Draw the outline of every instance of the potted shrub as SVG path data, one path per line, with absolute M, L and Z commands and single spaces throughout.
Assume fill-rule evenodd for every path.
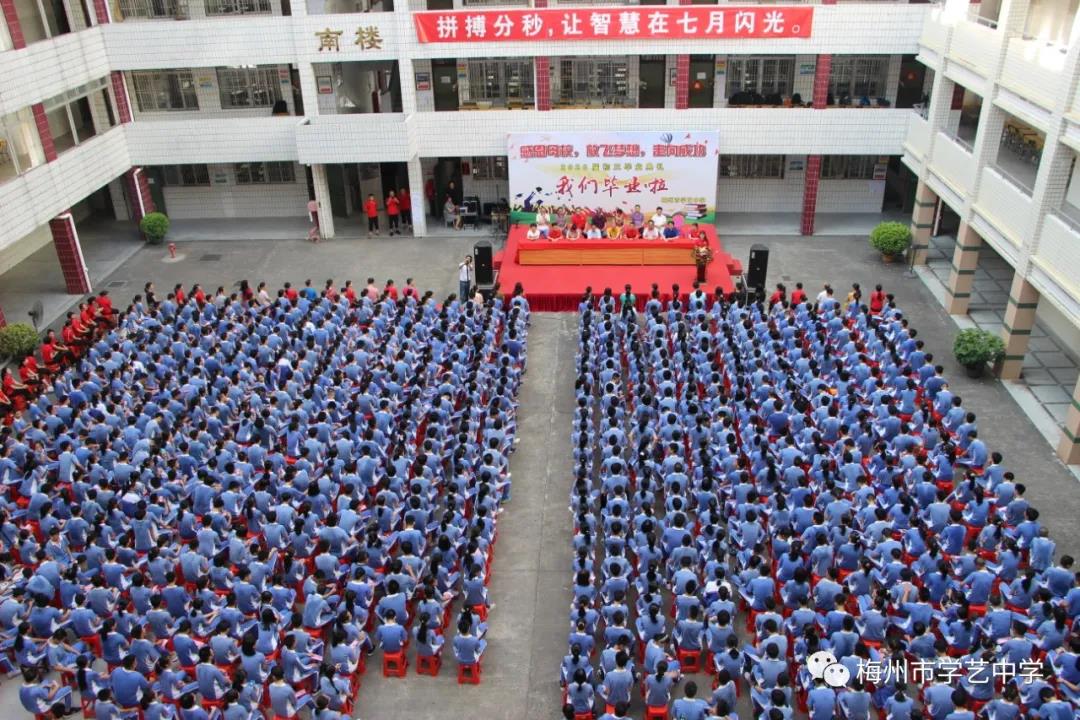
M 899 222 L 882 222 L 871 231 L 869 239 L 870 245 L 880 252 L 884 262 L 891 263 L 899 256 L 906 252 L 911 242 L 912 237 L 910 228 L 907 224 Z
M 165 214 L 158 212 L 153 212 L 145 215 L 140 222 L 140 228 L 149 243 L 154 244 L 160 244 L 166 235 L 170 226 L 170 222 L 168 218 Z
M 996 334 L 976 327 L 959 331 L 954 343 L 954 354 L 958 362 L 966 368 L 969 377 L 977 378 L 982 376 L 987 362 L 994 363 L 1004 357 L 1005 351 L 1004 341 Z
M 25 323 L 15 323 L 0 328 L 0 356 L 14 361 L 21 361 L 23 357 L 29 355 L 35 351 L 40 341 L 39 337 L 34 328 Z

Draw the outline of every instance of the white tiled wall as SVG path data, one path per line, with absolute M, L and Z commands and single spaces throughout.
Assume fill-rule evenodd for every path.
M 296 181 L 288 184 L 237 185 L 232 164 L 215 164 L 208 167 L 212 185 L 200 187 L 164 187 L 166 209 L 170 217 L 178 219 L 191 218 L 232 218 L 297 217 L 305 214 L 308 198 L 304 168 L 298 165 L 294 170 Z

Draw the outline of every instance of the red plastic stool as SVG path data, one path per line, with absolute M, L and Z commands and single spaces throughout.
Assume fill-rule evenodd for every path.
M 479 662 L 474 663 L 459 664 L 457 678 L 458 684 L 479 684 L 481 679 L 481 666 Z
M 486 622 L 488 615 L 488 606 L 485 604 L 478 604 L 471 607 L 471 611 L 478 616 L 481 622 Z
M 680 671 L 685 674 L 695 674 L 701 672 L 701 650 L 689 650 L 677 649 L 677 656 L 680 666 Z
M 418 674 L 424 674 L 432 676 L 437 676 L 441 668 L 441 655 L 417 655 L 417 665 L 416 670 Z
M 100 635 L 96 634 L 78 638 L 86 644 L 95 656 L 99 658 L 103 657 L 103 647 Z
M 384 652 L 382 670 L 384 677 L 397 677 L 402 678 L 406 677 L 408 662 L 405 655 L 405 650 L 403 649 L 393 653 L 388 653 Z
M 668 707 L 666 706 L 647 706 L 645 716 L 645 720 L 668 720 L 669 716 Z

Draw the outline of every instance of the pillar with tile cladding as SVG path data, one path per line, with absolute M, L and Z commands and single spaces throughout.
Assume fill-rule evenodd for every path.
M 1031 333 L 1035 323 L 1037 309 L 1040 298 L 1040 292 L 1018 272 L 1015 272 L 1010 290 L 1001 333 L 1005 344 L 1005 356 L 996 369 L 1001 379 L 1018 379 L 1021 375 L 1022 367 L 1028 348 Z
M 1068 464 L 1080 464 L 1080 378 L 1073 391 L 1062 432 L 1062 436 L 1057 448 L 1057 455 L 1064 462 Z
M 123 176 L 124 187 L 132 206 L 132 219 L 138 224 L 146 214 L 157 211 L 156 209 L 145 173 L 142 168 L 135 167 L 129 170 Z
M 938 199 L 937 195 L 929 187 L 924 180 L 920 179 L 917 185 L 911 223 L 913 263 L 920 265 L 926 264 L 931 235 Z
M 983 240 L 966 222 L 962 222 L 957 233 L 956 245 L 951 265 L 950 277 L 946 289 L 946 309 L 950 314 L 963 315 L 968 313 L 974 277 Z
M 539 111 L 548 111 L 552 110 L 551 92 L 550 69 L 551 62 L 549 56 L 534 56 L 535 108 Z M 533 0 L 533 6 L 537 8 L 546 8 L 549 0 Z
M 62 213 L 49 222 L 54 244 L 64 277 L 66 289 L 69 294 L 85 294 L 91 291 L 90 281 L 73 216 L 69 210 Z
M 13 49 L 18 50 L 26 47 L 25 38 L 21 28 L 21 23 L 18 17 L 14 0 L 0 0 L 0 12 L 2 12 L 12 43 Z

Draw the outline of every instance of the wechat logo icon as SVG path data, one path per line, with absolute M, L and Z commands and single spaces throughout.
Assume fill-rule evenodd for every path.
M 812 678 L 823 680 L 830 688 L 838 688 L 845 687 L 850 679 L 850 672 L 847 667 L 839 663 L 834 654 L 829 651 L 818 651 L 807 658 L 807 668 Z

